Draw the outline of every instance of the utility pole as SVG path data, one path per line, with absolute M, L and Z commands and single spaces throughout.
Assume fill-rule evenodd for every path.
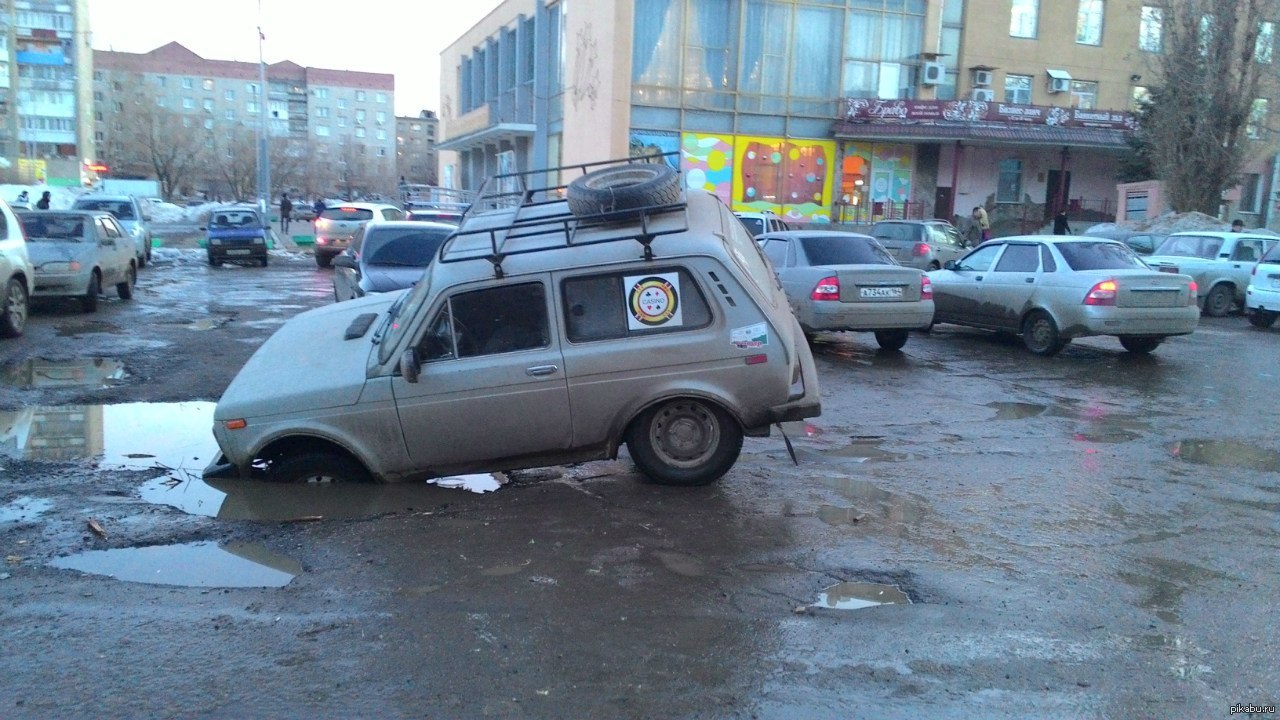
M 257 133 L 257 201 L 263 224 L 264 230 L 268 230 L 270 226 L 270 170 L 269 166 L 267 117 L 269 100 L 266 76 L 266 67 L 263 54 L 263 42 L 265 38 L 261 24 L 261 10 L 262 0 L 258 0 L 259 74 L 260 78 L 258 98 L 259 110 Z

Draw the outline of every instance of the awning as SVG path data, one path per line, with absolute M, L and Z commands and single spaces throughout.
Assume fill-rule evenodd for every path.
M 913 124 L 891 123 L 835 123 L 832 134 L 838 139 L 854 140 L 858 139 L 899 140 L 909 142 L 934 141 L 968 141 L 978 143 L 1004 145 L 1089 147 L 1103 149 L 1125 149 L 1127 131 L 1109 128 L 1067 127 L 1026 124 L 994 124 L 925 123 Z
M 1050 77 L 1055 79 L 1072 80 L 1072 76 L 1065 70 L 1051 69 L 1046 69 L 1046 72 Z
M 436 148 L 442 150 L 463 151 L 487 145 L 497 144 L 503 141 L 514 141 L 517 137 L 532 138 L 536 131 L 536 125 L 529 123 L 500 123 L 489 126 L 477 131 L 438 142 Z

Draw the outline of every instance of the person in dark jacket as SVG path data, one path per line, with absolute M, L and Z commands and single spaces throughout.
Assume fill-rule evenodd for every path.
M 326 204 L 324 202 L 322 198 L 317 198 L 314 204 L 313 208 L 316 220 L 318 220 L 323 212 L 326 208 Z
M 50 208 L 51 196 L 51 191 L 44 191 L 40 199 L 36 205 L 37 209 L 43 210 L 47 210 Z
M 1053 234 L 1058 235 L 1068 235 L 1072 233 L 1068 223 L 1068 218 L 1065 210 L 1060 210 L 1054 218 Z
M 289 229 L 290 220 L 293 207 L 292 203 L 288 197 L 287 193 L 282 193 L 279 204 L 281 228 L 282 232 L 287 233 Z

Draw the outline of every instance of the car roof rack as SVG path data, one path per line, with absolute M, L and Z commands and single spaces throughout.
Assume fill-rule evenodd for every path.
M 496 279 L 504 277 L 503 262 L 508 256 L 631 240 L 642 245 L 644 260 L 653 260 L 652 243 L 657 237 L 685 232 L 690 227 L 682 179 L 676 177 L 681 191 L 676 202 L 643 206 L 588 215 L 574 214 L 565 201 L 569 184 L 555 184 L 555 179 L 576 178 L 605 167 L 662 163 L 678 166 L 679 151 L 495 175 L 487 178 L 464 214 L 460 228 L 440 246 L 438 261 L 446 263 L 485 259 L 493 265 Z M 485 223 L 492 217 L 498 222 Z M 501 211 L 511 211 L 509 218 Z

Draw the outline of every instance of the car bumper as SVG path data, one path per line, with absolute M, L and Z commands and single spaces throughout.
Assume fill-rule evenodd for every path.
M 1280 288 L 1268 289 L 1251 285 L 1246 289 L 1245 309 L 1246 313 L 1254 311 L 1280 312 Z
M 84 295 L 87 289 L 92 269 L 71 273 L 35 273 L 33 297 L 59 297 Z
M 932 323 L 934 314 L 934 302 L 930 300 L 909 302 L 849 303 L 830 301 L 811 302 L 801 307 L 799 313 L 801 324 L 807 329 L 815 331 L 909 329 L 926 328 Z
M 1069 326 L 1063 333 L 1063 337 L 1080 337 L 1092 335 L 1111 335 L 1166 336 L 1191 334 L 1199 324 L 1200 310 L 1194 306 L 1171 308 L 1139 308 L 1087 307 L 1079 323 Z
M 314 252 L 316 255 L 332 257 L 346 250 L 349 245 L 350 238 L 335 238 L 323 236 L 317 236 L 316 242 L 314 246 Z
M 799 377 L 791 386 L 791 392 L 787 402 L 770 408 L 769 415 L 770 424 L 800 420 L 821 415 L 821 405 L 816 366 L 810 349 L 802 334 L 800 325 L 797 321 L 794 331 Z
M 230 260 L 249 258 L 262 258 L 268 255 L 265 244 L 257 244 L 253 245 L 229 245 L 207 246 L 207 254 L 212 258 Z

